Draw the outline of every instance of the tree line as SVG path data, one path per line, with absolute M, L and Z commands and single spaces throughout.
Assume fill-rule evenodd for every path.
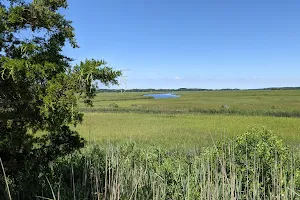
M 255 90 L 300 90 L 300 87 L 269 87 L 271 88 L 266 88 L 248 89 L 239 89 L 235 88 L 233 89 L 229 88 L 219 89 L 212 89 L 194 88 L 187 88 L 169 89 L 129 89 L 125 89 L 127 90 L 121 89 L 97 89 L 98 94 L 99 93 L 104 92 L 143 92 L 169 92 L 188 91 L 236 91 Z

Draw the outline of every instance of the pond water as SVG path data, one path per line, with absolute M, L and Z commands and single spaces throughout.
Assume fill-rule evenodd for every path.
M 164 94 L 146 94 L 143 96 L 149 96 L 154 98 L 155 99 L 160 99 L 173 98 L 177 98 L 181 96 L 170 93 L 166 93 Z

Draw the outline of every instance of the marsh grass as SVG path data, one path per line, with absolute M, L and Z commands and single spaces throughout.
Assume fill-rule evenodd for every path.
M 95 109 L 108 107 L 107 105 L 114 102 L 118 104 L 121 109 L 130 109 L 132 104 L 137 104 L 147 110 L 154 110 L 158 107 L 164 110 L 169 111 L 181 110 L 199 112 L 200 111 L 215 114 L 214 110 L 220 110 L 221 105 L 228 105 L 230 110 L 234 110 L 234 114 L 245 113 L 241 111 L 252 111 L 258 114 L 272 114 L 275 110 L 275 115 L 278 116 L 276 113 L 284 112 L 290 112 L 292 113 L 300 110 L 300 90 L 273 90 L 267 91 L 217 91 L 195 92 L 179 92 L 175 94 L 180 95 L 180 98 L 170 99 L 150 99 L 142 96 L 147 93 L 140 92 L 116 93 L 111 92 L 107 93 L 99 93 L 94 100 L 94 107 Z M 87 109 L 81 102 L 80 107 L 83 109 Z
M 5 171 L 2 160 L 0 157 L 0 161 L 1 169 L 3 173 L 3 174 L 0 175 L 1 178 L 1 176 L 4 177 L 0 179 L 1 180 L 2 180 L 4 179 L 5 185 L 6 186 L 4 191 L 3 187 L 0 184 L 0 188 L 1 186 L 0 195 L 1 199 L 7 198 L 5 199 L 9 200 L 13 200 L 12 199 L 10 191 L 9 182 L 7 177 Z
M 75 129 L 85 138 L 89 141 L 96 141 L 102 145 L 106 145 L 107 142 L 112 143 L 122 143 L 133 140 L 139 145 L 143 146 L 149 144 L 158 145 L 167 148 L 172 148 L 176 147 L 186 149 L 197 147 L 199 148 L 211 146 L 213 141 L 221 140 L 234 137 L 246 131 L 248 126 L 261 128 L 263 126 L 274 131 L 275 134 L 289 145 L 295 147 L 299 146 L 300 140 L 299 134 L 300 130 L 299 119 L 295 118 L 250 116 L 203 115 L 194 114 L 156 114 L 134 113 L 85 113 L 85 119 L 82 124 L 78 125 Z
M 288 147 L 271 132 L 266 129 L 257 129 L 253 128 L 243 134 L 233 139 L 214 141 L 211 146 L 206 148 L 174 149 L 156 145 L 140 146 L 133 142 L 121 144 L 108 144 L 103 146 L 96 142 L 91 142 L 83 149 L 61 158 L 51 164 L 50 171 L 41 175 L 35 185 L 35 191 L 30 191 L 32 199 L 48 199 L 61 200 L 78 199 L 82 200 L 125 199 L 157 200 L 164 199 L 262 199 L 300 199 L 300 172 L 299 151 L 294 151 Z M 29 199 L 29 195 L 20 198 L 17 191 L 12 190 L 13 199 Z M 29 194 L 29 190 L 24 193 Z
M 117 113 L 134 113 L 157 114 L 200 114 L 223 115 L 230 115 L 253 116 L 262 116 L 285 117 L 291 117 L 300 118 L 300 110 L 292 110 L 288 111 L 278 110 L 256 110 L 234 109 L 230 109 L 229 107 L 217 109 L 210 109 L 192 108 L 170 109 L 159 106 L 155 108 L 147 108 L 140 105 L 138 106 L 133 106 L 130 108 L 125 108 L 113 107 L 110 105 L 117 105 L 115 104 L 111 104 L 107 107 L 101 108 L 81 108 L 80 111 L 88 113 L 89 112 L 100 112 L 104 113 L 108 112 Z
M 300 112 L 300 91 L 276 90 L 270 91 L 219 91 L 197 92 L 177 92 L 182 97 L 174 99 L 144 99 L 142 92 L 114 93 L 99 93 L 96 98 L 94 103 L 94 107 L 89 108 L 81 105 L 80 110 L 85 113 L 85 119 L 83 123 L 76 128 L 84 138 L 90 139 L 90 134 L 88 126 L 93 130 L 92 137 L 99 142 L 108 141 L 121 141 L 133 140 L 144 143 L 153 142 L 162 144 L 167 147 L 184 143 L 187 147 L 195 145 L 204 146 L 210 145 L 210 136 L 218 139 L 221 134 L 231 137 L 236 135 L 246 130 L 248 125 L 253 126 L 266 126 L 274 131 L 290 145 L 299 146 L 300 139 L 299 134 L 300 128 L 299 124 Z M 119 106 L 110 106 L 115 104 Z
M 247 160 L 249 168 L 240 169 L 241 166 L 236 162 L 235 145 L 229 142 L 222 146 L 223 151 L 216 151 L 216 147 L 206 149 L 200 152 L 192 150 L 188 151 L 168 150 L 157 147 L 139 148 L 133 142 L 123 146 L 108 145 L 105 149 L 96 144 L 91 144 L 81 152 L 77 152 L 67 157 L 61 159 L 55 163 L 50 180 L 57 200 L 72 199 L 192 199 L 299 199 L 298 166 L 295 158 L 292 153 L 288 154 L 290 158 L 284 162 L 273 155 L 275 161 L 269 164 L 270 177 L 264 177 L 262 172 L 265 170 L 259 158 Z M 44 197 L 53 198 L 48 188 L 48 197 L 46 191 L 44 191 Z M 265 181 L 270 178 L 268 185 Z M 251 152 L 253 156 L 256 152 Z

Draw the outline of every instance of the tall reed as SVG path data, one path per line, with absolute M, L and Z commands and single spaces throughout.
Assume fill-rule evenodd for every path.
M 60 199 L 104 199 L 294 199 L 299 198 L 299 167 L 293 154 L 289 154 L 290 159 L 283 161 L 276 158 L 273 163 L 269 163 L 271 175 L 269 176 L 262 173 L 265 171 L 263 163 L 259 158 L 247 160 L 246 168 L 243 168 L 236 162 L 234 145 L 229 144 L 224 148 L 222 152 L 217 153 L 212 148 L 201 152 L 193 151 L 188 152 L 164 150 L 156 147 L 140 148 L 133 144 L 121 146 L 110 146 L 103 149 L 96 145 L 89 146 L 84 152 L 75 154 L 63 159 L 56 163 L 53 169 L 53 175 L 51 179 L 58 191 L 58 177 L 63 176 L 59 186 L 60 188 Z

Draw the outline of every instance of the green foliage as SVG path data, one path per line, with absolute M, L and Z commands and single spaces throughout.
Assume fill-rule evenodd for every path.
M 140 147 L 135 143 L 129 143 L 114 145 L 110 145 L 103 147 L 93 144 L 88 146 L 81 151 L 77 151 L 71 155 L 60 158 L 53 163 L 51 173 L 48 178 L 55 195 L 61 199 L 165 199 L 287 199 L 296 199 L 299 188 L 297 184 L 299 177 L 299 163 L 292 162 L 292 158 L 282 162 L 278 161 L 277 165 L 271 163 L 269 164 L 272 175 L 270 184 L 260 179 L 260 175 L 264 169 L 257 161 L 257 166 L 251 165 L 256 162 L 249 160 L 249 167 L 248 171 L 252 170 L 251 173 L 245 173 L 242 169 L 244 157 L 242 153 L 235 153 L 235 147 L 229 142 L 222 145 L 223 150 L 216 154 L 216 150 L 213 146 L 204 151 L 165 149 L 158 146 L 144 146 Z M 46 198 L 53 198 L 49 183 L 47 183 L 46 177 L 42 177 L 39 181 L 39 190 L 37 194 Z M 273 139 L 263 133 L 255 132 L 256 136 L 253 136 L 257 142 L 249 142 L 254 145 L 269 141 L 273 141 Z M 255 149 L 250 149 L 249 154 L 254 153 Z M 296 157 L 294 153 L 290 152 L 289 156 Z M 242 138 L 241 137 L 231 141 L 232 143 Z M 263 189 L 268 187 L 268 191 Z
M 276 187 L 283 187 L 282 180 L 274 180 L 274 177 L 278 174 L 280 170 L 286 171 L 291 170 L 287 168 L 291 167 L 296 171 L 296 166 L 293 166 L 295 162 L 290 153 L 287 146 L 270 131 L 264 128 L 263 129 L 251 128 L 246 132 L 234 140 L 229 142 L 222 142 L 217 146 L 217 150 L 215 153 L 215 157 L 222 157 L 226 160 L 220 163 L 220 168 L 225 167 L 229 174 L 232 169 L 232 164 L 233 162 L 236 173 L 241 174 L 242 185 L 241 186 L 243 190 L 248 190 L 252 192 L 255 190 L 259 189 L 259 193 L 264 194 L 269 191 L 274 187 L 274 181 L 279 185 Z M 287 181 L 293 177 L 289 173 L 284 176 L 279 178 L 281 179 L 285 178 Z M 256 177 L 257 181 L 256 185 L 249 181 L 249 177 Z M 292 165 L 287 165 L 286 163 L 290 163 Z
M 262 129 L 250 128 L 247 132 L 238 137 L 233 143 L 236 157 L 235 157 L 237 164 L 245 167 L 247 164 L 247 160 L 261 160 L 260 163 L 264 168 L 266 170 L 270 169 L 270 165 L 276 162 L 286 162 L 288 153 L 287 146 L 283 144 L 282 140 L 278 139 L 272 132 L 264 128 Z
M 0 3 L 0 156 L 3 161 L 7 174 L 12 178 L 19 177 L 32 181 L 30 177 L 37 177 L 41 171 L 45 171 L 49 164 L 58 157 L 70 153 L 84 145 L 84 141 L 76 131 L 72 131 L 69 126 L 76 125 L 82 121 L 83 115 L 78 109 L 78 100 L 82 99 L 87 105 L 92 106 L 92 99 L 95 95 L 97 87 L 95 80 L 107 85 L 118 83 L 117 78 L 121 75 L 121 71 L 116 71 L 106 66 L 106 62 L 101 60 L 86 60 L 73 67 L 69 64 L 72 59 L 62 54 L 62 50 L 67 42 L 74 48 L 78 47 L 75 38 L 74 29 L 71 24 L 58 10 L 67 7 L 67 0 L 35 0 L 31 2 L 20 0 L 11 0 L 5 4 Z M 24 33 L 30 37 L 19 37 Z M 19 188 L 26 190 L 26 184 Z M 38 130 L 42 135 L 37 135 Z

